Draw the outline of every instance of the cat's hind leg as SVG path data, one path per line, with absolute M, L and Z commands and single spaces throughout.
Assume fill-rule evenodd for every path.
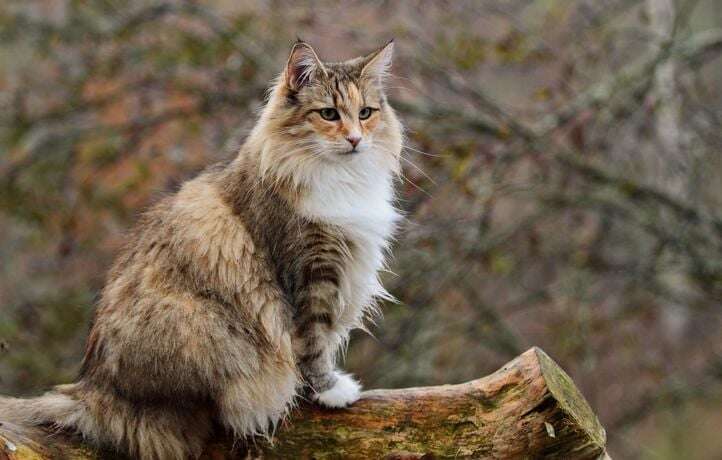
M 226 381 L 217 399 L 220 420 L 237 438 L 252 435 L 271 435 L 280 420 L 286 416 L 293 404 L 300 385 L 299 375 L 292 360 L 287 359 L 290 355 L 290 345 L 284 345 L 277 356 L 264 359 L 258 367 Z

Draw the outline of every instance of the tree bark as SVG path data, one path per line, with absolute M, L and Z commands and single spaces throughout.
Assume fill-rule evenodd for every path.
M 598 420 L 567 374 L 540 349 L 533 347 L 490 376 L 462 384 L 392 390 L 374 390 L 363 393 L 362 398 L 349 409 L 333 410 L 302 404 L 278 430 L 271 443 L 261 439 L 251 440 L 244 445 L 220 438 L 209 444 L 203 458 L 214 460 L 240 458 L 283 459 L 461 459 L 552 458 L 575 459 L 593 459 L 608 458 L 605 452 L 606 434 Z M 28 433 L 6 424 L 0 426 L 0 459 L 18 460 L 68 458 L 83 460 L 112 458 L 112 454 L 97 452 L 70 437 L 38 431 Z

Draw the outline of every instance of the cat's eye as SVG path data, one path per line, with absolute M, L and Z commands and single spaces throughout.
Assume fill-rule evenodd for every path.
M 331 121 L 339 120 L 340 116 L 337 110 L 333 108 L 324 108 L 319 110 L 319 114 L 324 120 Z
M 368 119 L 371 115 L 373 111 L 374 110 L 370 107 L 365 107 L 360 110 L 359 115 L 359 119 L 363 120 Z

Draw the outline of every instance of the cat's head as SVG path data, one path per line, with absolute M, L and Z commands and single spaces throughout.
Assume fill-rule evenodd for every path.
M 367 55 L 338 63 L 322 62 L 312 47 L 300 41 L 294 45 L 286 66 L 272 90 L 269 102 L 261 118 L 261 135 L 272 138 L 271 146 L 263 152 L 263 169 L 302 182 L 312 181 L 319 172 L 345 174 L 352 180 L 354 174 L 365 175 L 387 172 L 398 173 L 402 140 L 402 128 L 393 110 L 389 105 L 384 89 L 391 63 L 393 41 Z

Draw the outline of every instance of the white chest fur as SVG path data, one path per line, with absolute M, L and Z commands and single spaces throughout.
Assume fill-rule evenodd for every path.
M 316 177 L 310 193 L 302 202 L 300 212 L 310 218 L 340 227 L 352 244 L 352 258 L 346 267 L 341 285 L 343 305 L 341 318 L 347 327 L 361 326 L 360 322 L 364 314 L 374 308 L 374 299 L 390 297 L 379 282 L 378 273 L 384 266 L 387 249 L 400 216 L 393 206 L 393 181 L 391 173 L 383 173 L 347 176 L 330 174 Z

